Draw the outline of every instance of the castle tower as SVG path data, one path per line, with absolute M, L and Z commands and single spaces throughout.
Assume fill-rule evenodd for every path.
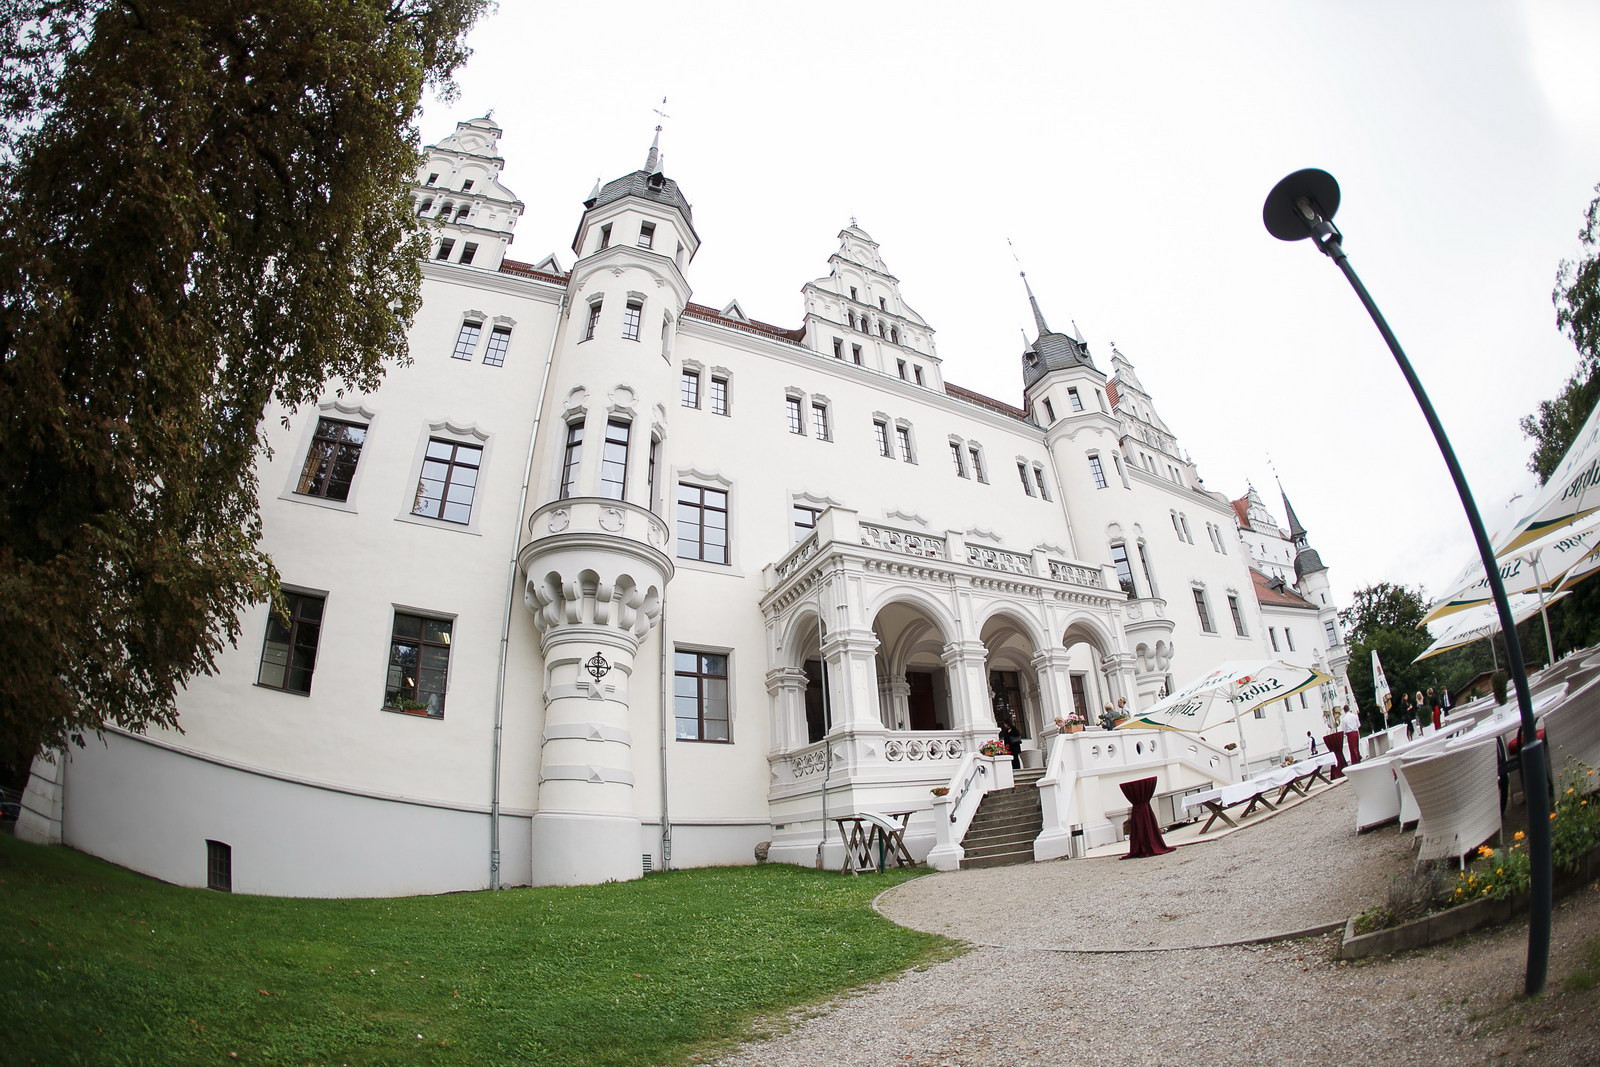
M 498 180 L 505 160 L 498 155 L 498 139 L 503 130 L 487 116 L 458 123 L 454 134 L 427 148 L 425 160 L 419 169 L 413 197 L 416 214 L 431 225 L 433 238 L 429 259 L 497 271 L 514 236 L 513 231 L 525 205 Z
M 643 167 L 595 189 L 588 200 L 572 246 L 578 257 L 569 279 L 564 318 L 556 341 L 529 498 L 528 539 L 518 557 L 527 608 L 533 613 L 545 669 L 538 803 L 532 822 L 532 871 L 534 884 L 588 884 L 641 876 L 641 819 L 634 787 L 636 772 L 654 764 L 654 666 L 642 669 L 648 708 L 635 707 L 631 694 L 640 649 L 661 617 L 664 593 L 674 571 L 663 497 L 669 463 L 667 412 L 678 406 L 679 379 L 671 354 L 679 318 L 691 296 L 683 269 L 698 247 L 689 205 L 676 184 L 661 172 L 659 146 L 653 142 Z

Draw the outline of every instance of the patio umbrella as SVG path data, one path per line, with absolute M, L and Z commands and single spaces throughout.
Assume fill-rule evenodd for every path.
M 1491 603 L 1485 603 L 1450 616 L 1437 631 L 1429 631 L 1435 635 L 1435 641 L 1411 662 L 1415 663 L 1450 650 L 1462 647 L 1499 633 L 1501 628 L 1496 607 Z M 1550 595 L 1521 594 L 1508 597 L 1514 621 L 1520 623 L 1566 595 L 1565 590 Z
M 1376 649 L 1371 649 L 1371 664 L 1374 683 L 1374 693 L 1378 711 L 1382 715 L 1385 726 L 1388 724 L 1392 701 L 1391 689 L 1387 681 Z
M 1278 660 L 1243 660 L 1222 663 L 1206 675 L 1118 725 L 1117 729 L 1150 728 L 1198 733 L 1237 721 L 1251 711 L 1331 680 L 1330 676 L 1309 667 L 1297 666 Z M 1239 729 L 1241 755 L 1246 765 L 1248 760 L 1242 725 Z
M 1593 410 L 1560 463 L 1508 533 L 1496 540 L 1495 549 L 1498 556 L 1515 551 L 1547 536 L 1600 509 L 1600 406 Z

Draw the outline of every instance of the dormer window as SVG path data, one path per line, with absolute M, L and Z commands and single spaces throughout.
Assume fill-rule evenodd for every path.
M 653 247 L 653 242 L 655 231 L 655 224 L 650 222 L 642 222 L 637 243 L 639 247 L 649 249 Z

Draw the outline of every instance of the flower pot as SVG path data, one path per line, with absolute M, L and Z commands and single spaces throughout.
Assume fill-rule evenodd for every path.
M 1066 732 L 1074 734 L 1076 733 L 1083 732 L 1084 728 L 1083 724 L 1069 724 L 1066 728 Z

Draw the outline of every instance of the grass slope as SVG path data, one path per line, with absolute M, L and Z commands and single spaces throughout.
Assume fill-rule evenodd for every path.
M 629 1065 L 679 1061 L 690 1051 L 746 1033 L 753 1017 L 816 1000 L 952 953 L 954 942 L 894 926 L 869 910 L 871 896 L 910 875 L 851 878 L 782 865 L 673 872 L 619 885 L 371 900 L 300 900 L 232 895 L 168 886 L 66 849 L 31 846 L 0 835 L 0 1023 L 0 1058 L 12 1064 L 342 1063 Z

